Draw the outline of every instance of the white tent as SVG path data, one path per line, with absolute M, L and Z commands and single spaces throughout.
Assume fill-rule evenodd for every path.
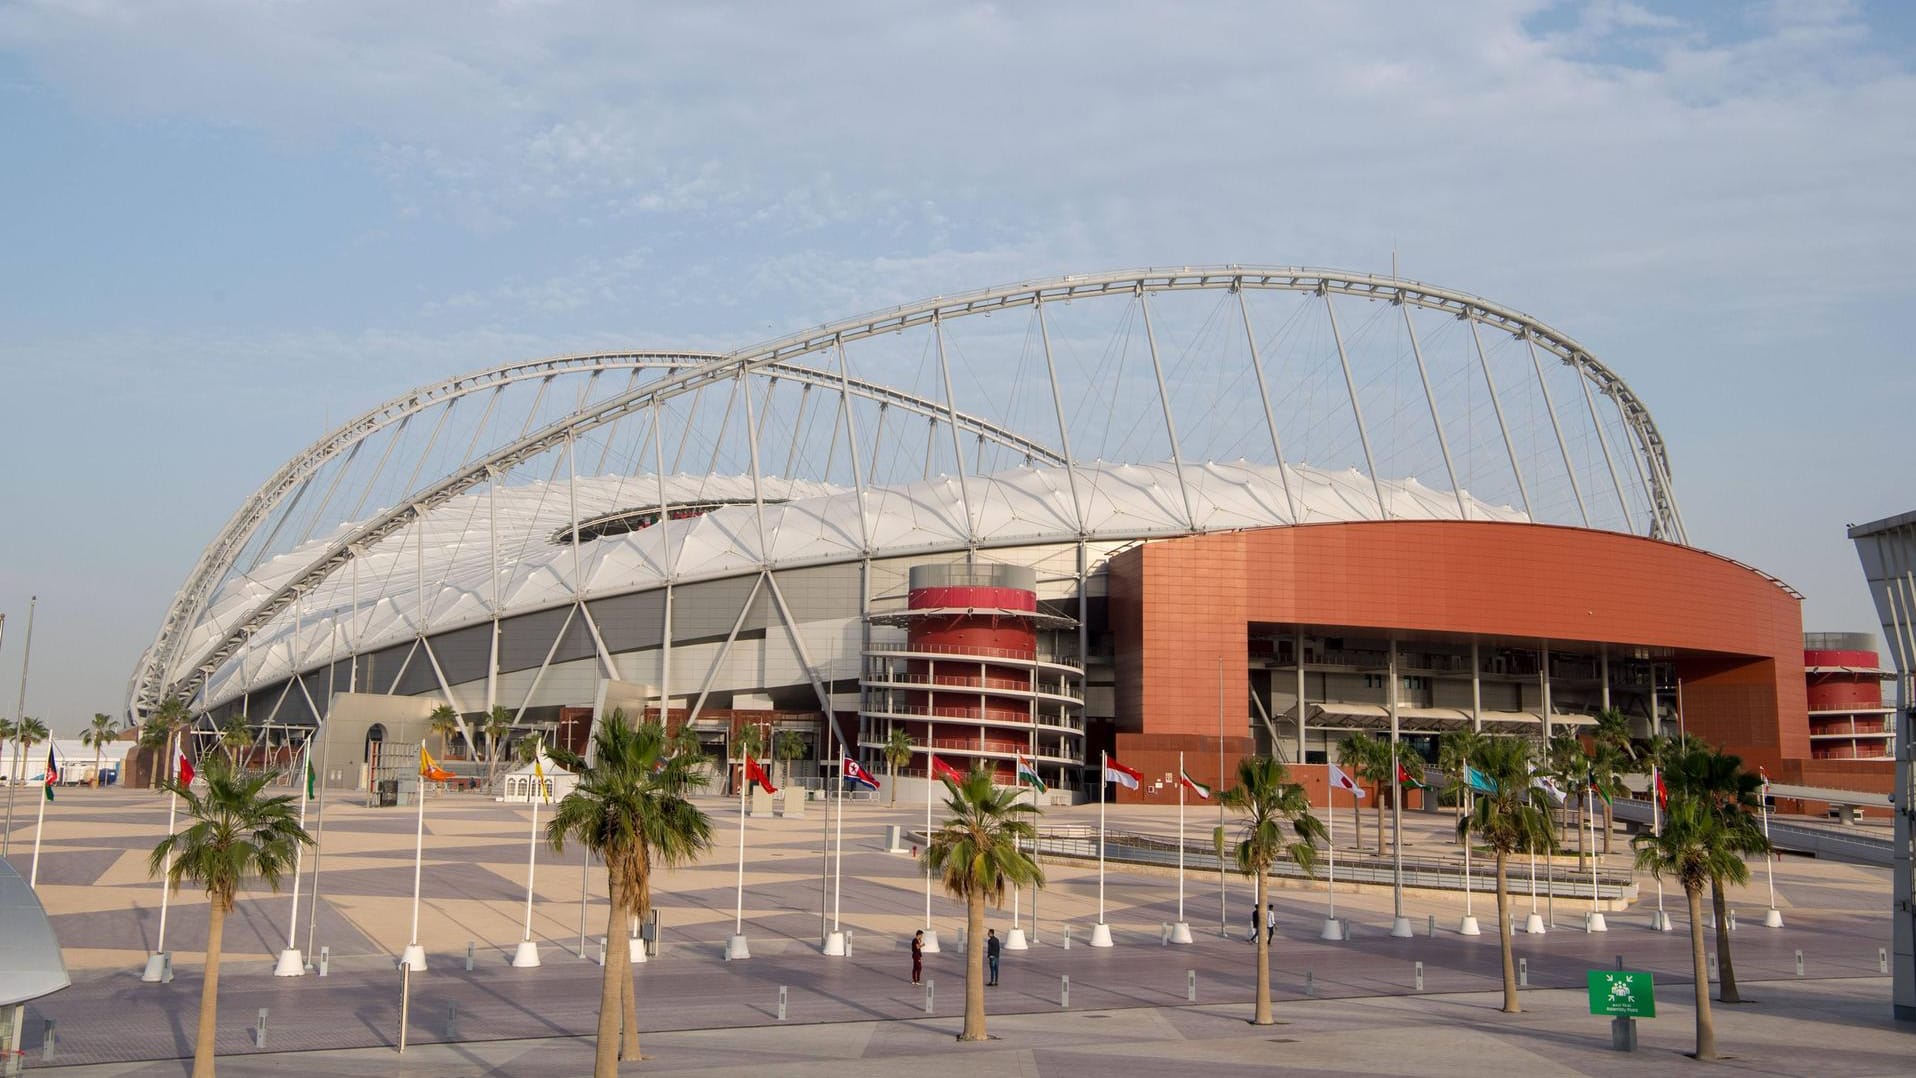
M 539 795 L 537 772 L 534 764 L 529 763 L 504 775 L 502 801 L 510 803 L 529 803 Z M 579 780 L 577 776 L 554 763 L 549 757 L 541 754 L 537 766 L 543 772 L 547 788 L 546 797 L 553 801 L 563 798 L 578 786 Z
M 84 744 L 79 738 L 55 737 L 23 751 L 24 760 L 20 767 L 20 778 L 25 782 L 38 782 L 44 772 L 50 745 L 64 785 L 90 784 L 94 774 L 95 749 Z M 134 742 L 117 740 L 101 745 L 99 752 L 99 769 L 109 777 L 116 773 L 128 752 L 134 747 Z M 0 785 L 4 785 L 15 773 L 14 742 L 0 743 Z

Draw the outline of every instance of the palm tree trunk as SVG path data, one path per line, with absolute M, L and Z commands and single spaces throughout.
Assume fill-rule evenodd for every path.
M 1603 852 L 1606 856 L 1612 853 L 1612 833 L 1614 826 L 1613 803 L 1605 802 L 1603 812 Z
M 982 891 L 974 890 L 967 897 L 967 928 L 965 982 L 965 1009 L 963 1029 L 959 1039 L 965 1041 L 982 1041 L 987 1039 L 984 994 L 983 966 L 985 942 L 985 920 L 984 897 Z
M 1257 927 L 1255 942 L 1256 954 L 1256 988 L 1253 1024 L 1262 1026 L 1274 1024 L 1272 1013 L 1270 983 L 1269 924 L 1253 920 Z M 1260 870 L 1256 879 L 1255 893 L 1256 909 L 1261 915 L 1269 910 L 1268 885 L 1266 875 Z
M 889 772 L 890 804 L 896 805 L 897 801 L 897 788 L 896 784 L 897 774 L 897 765 L 891 762 Z
M 1521 1008 L 1517 991 L 1514 966 L 1513 941 L 1509 916 L 1509 898 L 1507 878 L 1507 855 L 1501 848 L 1496 855 L 1496 875 L 1497 923 L 1500 940 L 1500 957 L 1504 999 L 1503 1012 L 1508 1013 L 1521 1013 Z
M 96 751 L 95 762 L 91 784 L 94 788 L 98 788 L 100 784 L 100 767 L 102 752 L 101 746 L 96 742 L 95 747 Z
M 192 1078 L 215 1078 L 218 979 L 222 945 L 223 928 L 226 912 L 218 898 L 214 897 L 209 904 L 209 922 L 205 969 L 195 1044 Z
M 1377 798 L 1375 806 L 1377 837 L 1377 851 L 1380 857 L 1385 853 L 1384 804 L 1385 785 L 1379 781 L 1377 785 Z
M 602 976 L 600 1007 L 595 1037 L 594 1078 L 617 1078 L 620 1041 L 621 994 L 620 981 L 622 976 L 629 978 L 629 952 L 622 952 L 612 944 L 620 937 L 621 917 L 619 910 L 618 868 L 608 862 L 609 892 L 608 920 L 606 932 L 607 954 Z
M 1702 924 L 1700 887 L 1685 887 L 1691 928 L 1691 943 L 1695 989 L 1695 1057 L 1700 1060 L 1712 1060 L 1717 1058 L 1713 1018 L 1711 1011 Z
M 621 958 L 626 967 L 620 978 L 622 1035 L 620 1056 L 622 1060 L 637 1061 L 642 1059 L 636 1007 L 636 989 L 631 962 L 631 930 L 639 918 L 629 910 L 623 920 L 626 931 L 620 950 Z
M 1741 1003 L 1736 981 L 1731 954 L 1730 932 L 1727 917 L 1726 898 L 1719 880 L 1711 879 L 1712 904 L 1716 927 L 1714 934 L 1719 967 L 1719 1000 L 1724 1003 Z

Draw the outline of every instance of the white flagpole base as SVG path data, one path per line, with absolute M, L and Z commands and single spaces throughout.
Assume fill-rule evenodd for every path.
M 1389 934 L 1394 938 L 1414 938 L 1414 932 L 1409 918 L 1405 916 L 1396 916 Z
M 1328 941 L 1341 941 L 1345 939 L 1343 923 L 1336 918 L 1326 917 L 1320 935 L 1320 939 Z
M 521 940 L 516 947 L 510 965 L 515 968 L 536 968 L 542 965 L 537 944 L 530 940 Z
M 1533 912 L 1528 915 L 1525 924 L 1524 930 L 1526 934 L 1537 935 L 1546 934 L 1547 930 L 1542 916 L 1538 913 Z
M 1779 909 L 1772 907 L 1766 911 L 1764 922 L 1764 927 L 1771 928 L 1779 928 L 1783 927 L 1783 920 Z
M 1465 936 L 1478 936 L 1482 935 L 1478 919 L 1474 916 L 1463 916 L 1460 922 L 1458 930 L 1459 934 Z
M 1105 923 L 1099 921 L 1093 928 L 1088 945 L 1092 947 L 1109 948 L 1114 946 L 1109 926 Z
M 1673 930 L 1671 920 L 1667 912 L 1660 910 L 1652 911 L 1651 930 L 1658 932 L 1668 932 Z
M 287 948 L 280 952 L 273 974 L 276 977 L 291 977 L 302 976 L 306 973 L 301 951 L 296 948 Z
M 643 939 L 632 936 L 629 940 L 629 955 L 631 964 L 643 964 L 647 962 L 646 949 Z
M 937 930 L 926 928 L 924 932 L 921 949 L 922 953 L 937 953 L 941 951 Z
M 1193 944 L 1193 936 L 1188 922 L 1172 923 L 1169 942 L 1175 944 Z
M 425 972 L 427 968 L 425 953 L 422 945 L 412 944 L 405 948 L 399 961 L 399 965 L 416 973 Z
M 729 937 L 726 944 L 724 955 L 725 960 L 730 961 L 749 959 L 751 956 L 746 937 L 742 934 L 736 934 Z
M 1025 932 L 1021 927 L 1013 927 L 1009 931 L 1003 945 L 1003 950 L 1016 951 L 1028 950 L 1029 946 Z
M 166 978 L 169 955 L 165 952 L 158 952 L 149 956 L 141 976 L 142 981 L 148 983 L 162 983 Z
M 823 955 L 831 957 L 843 957 L 845 953 L 845 933 L 841 931 L 832 931 L 826 937 L 823 948 Z
M 1607 932 L 1607 923 L 1603 913 L 1595 910 L 1586 915 L 1585 928 L 1587 933 L 1598 933 Z

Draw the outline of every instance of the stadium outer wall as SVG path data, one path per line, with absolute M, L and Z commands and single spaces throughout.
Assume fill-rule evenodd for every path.
M 1108 574 L 1116 697 L 1115 756 L 1153 779 L 1175 770 L 1180 749 L 1201 778 L 1217 771 L 1220 655 L 1224 730 L 1238 732 L 1253 724 L 1246 656 L 1252 625 L 1430 640 L 1476 640 L 1518 647 L 1604 649 L 1613 656 L 1648 651 L 1668 656 L 1682 687 L 1682 716 L 1687 732 L 1740 754 L 1751 768 L 1762 764 L 1777 781 L 1796 781 L 1809 757 L 1799 596 L 1753 569 L 1694 548 L 1616 533 L 1549 525 L 1443 521 L 1391 521 L 1307 525 L 1195 536 L 1145 543 L 1113 557 Z M 1119 802 L 1175 802 L 1174 783 L 1155 790 L 1149 780 L 1141 793 L 1113 787 Z M 1304 767 L 1294 772 L 1318 804 L 1324 803 L 1324 768 Z M 1227 747 L 1227 773 L 1247 747 L 1235 738 Z

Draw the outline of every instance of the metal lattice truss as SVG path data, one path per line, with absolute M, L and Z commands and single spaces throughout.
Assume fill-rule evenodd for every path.
M 337 657 L 593 597 L 812 564 L 1069 542 L 1087 544 L 1316 521 L 1425 518 L 1550 521 L 1685 542 L 1662 437 L 1630 387 L 1571 338 L 1527 316 L 1473 296 L 1409 281 L 1319 270 L 1227 267 L 1066 276 L 908 304 L 724 354 L 645 352 L 580 355 L 502 366 L 419 389 L 355 417 L 287 463 L 222 527 L 177 595 L 130 685 L 130 708 L 141 715 L 172 694 L 209 706 Z

